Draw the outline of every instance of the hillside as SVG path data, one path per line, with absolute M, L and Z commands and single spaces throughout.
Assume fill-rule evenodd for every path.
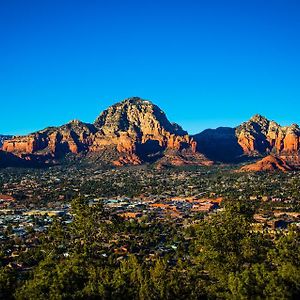
M 251 164 L 244 166 L 240 169 L 241 171 L 250 172 L 271 171 L 284 171 L 282 172 L 291 171 L 295 169 L 280 157 L 276 157 L 272 155 L 268 155 L 268 156 L 252 164 Z

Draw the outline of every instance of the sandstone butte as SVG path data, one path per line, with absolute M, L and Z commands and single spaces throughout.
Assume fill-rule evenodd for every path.
M 30 154 L 32 155 L 56 158 L 60 158 L 69 153 L 93 156 L 108 150 L 114 153 L 110 158 L 113 164 L 120 166 L 128 164 L 137 165 L 153 157 L 161 158 L 164 152 L 170 150 L 174 150 L 183 157 L 187 154 L 195 153 L 197 144 L 180 126 L 174 123 L 170 123 L 163 111 L 157 106 L 148 101 L 136 97 L 127 99 L 108 108 L 107 110 L 103 111 L 93 124 L 84 123 L 77 120 L 72 121 L 60 127 L 50 127 L 26 136 L 15 137 L 9 140 L 4 141 L 2 150 L 13 153 L 21 157 L 25 157 Z M 186 164 L 187 158 L 181 159 L 179 163 L 177 158 L 174 158 L 177 164 Z M 198 164 L 209 161 L 201 155 L 201 161 L 197 161 Z

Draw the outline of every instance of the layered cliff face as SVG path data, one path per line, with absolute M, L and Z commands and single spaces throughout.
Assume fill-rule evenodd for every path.
M 60 127 L 50 127 L 40 131 L 31 134 L 27 136 L 16 137 L 12 139 L 4 141 L 2 149 L 8 152 L 12 152 L 18 155 L 32 154 L 41 155 L 51 155 L 54 157 L 59 157 L 67 153 L 78 153 L 87 149 L 92 142 L 92 135 L 96 132 L 96 128 L 93 125 L 80 122 L 81 121 L 74 120 L 67 124 Z
M 73 121 L 60 127 L 51 127 L 34 133 L 27 136 L 16 137 L 3 143 L 3 150 L 14 153 L 20 156 L 27 154 L 40 155 L 46 155 L 55 158 L 59 158 L 69 153 L 86 155 L 85 157 L 117 165 L 136 164 L 140 164 L 144 162 L 154 162 L 164 156 L 166 151 L 173 150 L 181 156 L 189 160 L 190 154 L 196 152 L 196 143 L 178 124 L 170 123 L 163 111 L 157 106 L 148 101 L 136 97 L 125 100 L 110 107 L 101 114 L 96 120 L 94 124 L 88 124 L 77 121 Z M 204 156 L 200 160 L 205 161 Z

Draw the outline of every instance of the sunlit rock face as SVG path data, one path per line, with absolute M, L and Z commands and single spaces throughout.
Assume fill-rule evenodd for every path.
M 104 157 L 111 163 L 119 166 L 130 164 L 137 165 L 147 161 L 152 162 L 162 158 L 166 150 L 173 150 L 181 156 L 187 156 L 181 161 L 189 161 L 192 153 L 196 153 L 198 143 L 194 140 L 177 124 L 169 122 L 165 114 L 160 108 L 149 101 L 137 97 L 133 97 L 116 104 L 103 111 L 93 124 L 89 124 L 74 120 L 60 127 L 51 127 L 31 134 L 27 136 L 16 137 L 3 143 L 3 150 L 14 153 L 18 155 L 30 154 L 43 155 L 51 155 L 55 158 L 62 157 L 68 153 L 79 154 L 83 154 L 89 157 Z M 197 164 L 208 159 L 201 155 L 201 162 L 194 159 Z M 110 153 L 109 155 L 99 155 L 103 152 Z M 113 152 L 118 153 L 117 157 Z
M 259 115 L 256 115 L 249 120 L 236 128 L 236 132 L 238 139 L 238 141 L 245 153 L 251 154 L 256 153 L 270 152 L 283 153 L 294 153 L 299 151 L 300 130 L 298 126 L 294 124 L 290 126 L 281 126 L 275 122 L 267 119 Z
M 60 156 L 70 152 L 75 154 L 88 149 L 88 145 L 92 143 L 92 136 L 96 131 L 93 125 L 83 123 L 77 120 L 69 122 L 68 124 L 59 127 L 50 127 L 26 136 L 15 137 L 12 139 L 4 141 L 3 146 L 3 151 L 12 152 L 16 154 L 36 154 L 43 155 L 51 154 L 55 156 Z
M 148 155 L 168 149 L 174 149 L 180 151 L 188 148 L 195 153 L 196 147 L 196 142 L 191 139 L 187 133 L 179 125 L 169 122 L 164 112 L 157 106 L 148 101 L 136 97 L 125 100 L 110 107 L 102 113 L 96 120 L 94 124 L 99 130 L 95 136 L 96 137 L 90 151 L 98 151 L 103 145 L 110 144 L 115 144 L 117 149 L 121 153 L 127 153 L 131 155 L 135 153 L 145 157 L 148 151 Z
M 261 160 L 260 160 L 255 163 L 244 166 L 240 169 L 240 171 L 247 172 L 252 172 L 271 171 L 269 172 L 277 171 L 281 171 L 285 172 L 295 170 L 293 169 L 295 168 L 290 165 L 282 158 L 271 155 L 269 155 Z
M 244 160 L 253 157 L 265 156 L 271 154 L 282 157 L 290 163 L 299 164 L 300 130 L 298 125 L 282 126 L 258 114 L 235 128 L 223 127 L 205 130 L 199 134 L 192 136 L 188 135 L 178 124 L 170 122 L 163 111 L 157 106 L 149 101 L 137 97 L 133 97 L 113 105 L 102 112 L 93 124 L 84 123 L 78 120 L 74 120 L 60 127 L 49 127 L 43 130 L 35 132 L 26 136 L 21 136 L 3 140 L 2 150 L 16 155 L 23 158 L 32 159 L 36 156 L 49 160 L 54 160 L 72 156 L 79 158 L 84 158 L 118 166 L 158 162 L 162 165 L 206 165 L 216 161 L 230 163 Z

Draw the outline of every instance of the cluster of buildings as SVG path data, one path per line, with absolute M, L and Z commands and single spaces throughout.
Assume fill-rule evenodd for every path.
M 152 220 L 167 221 L 178 226 L 184 226 L 196 222 L 204 215 L 219 212 L 224 197 L 232 196 L 242 201 L 248 199 L 260 203 L 260 208 L 256 211 L 254 227 L 260 230 L 282 230 L 293 224 L 300 227 L 299 191 L 300 181 L 294 174 L 275 175 L 264 175 L 240 174 L 202 169 L 189 171 L 185 170 L 147 170 L 142 168 L 130 169 L 125 168 L 104 170 L 82 169 L 76 167 L 67 169 L 51 168 L 44 170 L 22 170 L 0 171 L 0 241 L 12 246 L 5 249 L 7 257 L 15 257 L 20 252 L 35 246 L 41 234 L 47 230 L 55 218 L 60 218 L 66 222 L 72 222 L 72 216 L 70 212 L 70 200 L 79 195 L 91 200 L 90 205 L 101 202 L 109 212 L 129 221 L 147 222 Z M 129 251 L 121 241 L 120 236 L 116 242 L 116 253 L 123 253 Z M 161 245 L 154 251 L 167 251 L 166 245 Z M 172 244 L 168 249 L 177 246 Z M 13 244 L 9 241 L 18 241 Z M 284 181 L 281 176 L 286 176 Z
M 102 201 L 105 207 L 115 214 L 125 219 L 138 219 L 144 216 L 151 216 L 160 219 L 170 218 L 179 219 L 190 218 L 200 213 L 208 213 L 217 210 L 220 206 L 222 199 L 221 197 L 217 198 L 201 198 L 187 197 L 185 198 L 179 197 L 163 199 L 158 199 L 155 195 L 153 198 L 149 197 L 129 198 L 124 197 L 113 199 L 98 199 L 92 200 L 91 204 L 94 202 Z
M 270 230 L 275 232 L 277 230 L 286 229 L 291 225 L 298 226 L 296 227 L 300 228 L 300 212 L 290 212 L 276 211 L 276 210 L 272 212 L 263 212 L 255 214 L 254 217 L 255 222 L 254 225 L 255 228 L 260 230 L 265 229 Z

